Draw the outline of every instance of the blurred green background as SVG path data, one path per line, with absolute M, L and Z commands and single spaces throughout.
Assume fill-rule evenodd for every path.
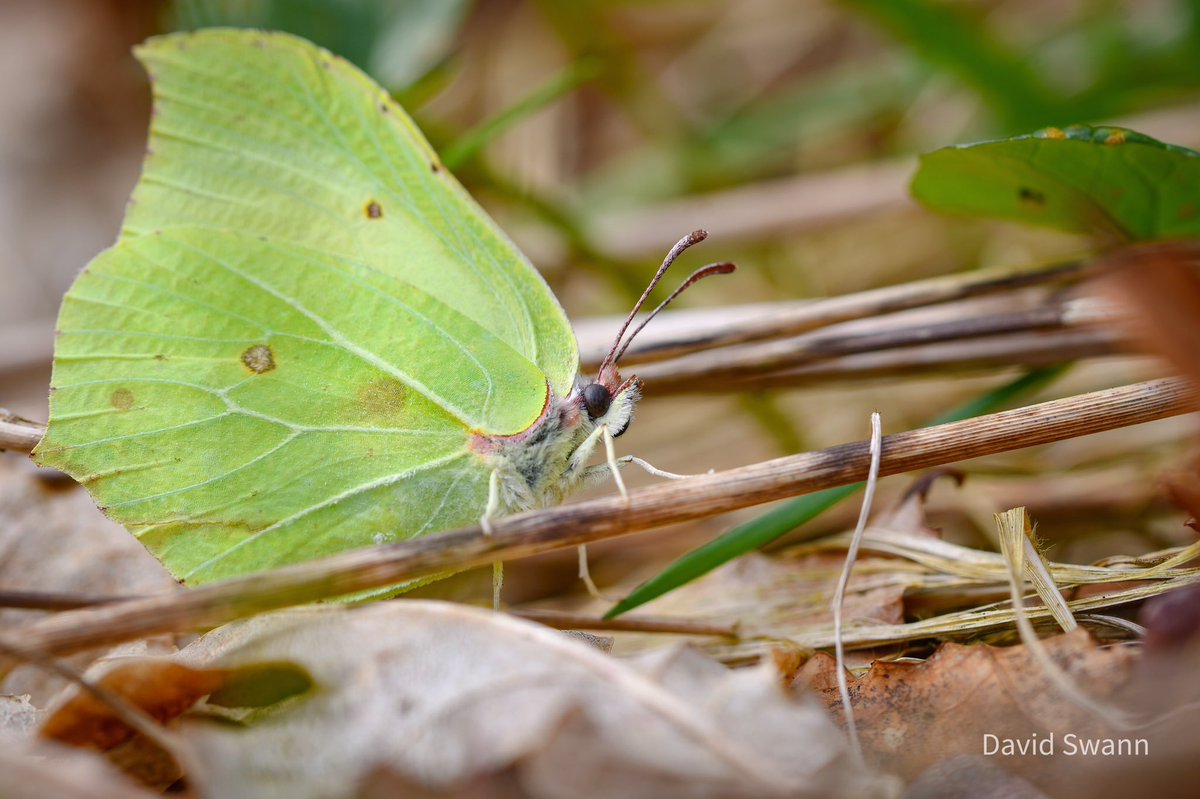
M 1200 0 L 841 0 L 481 0 L 175 0 L 2 0 L 0 15 L 0 406 L 44 420 L 54 313 L 67 284 L 91 257 L 115 240 L 125 201 L 136 179 L 149 112 L 149 86 L 128 49 L 153 33 L 214 25 L 270 27 L 304 35 L 355 61 L 397 95 L 461 179 L 546 275 L 572 318 L 623 312 L 669 246 L 690 229 L 706 227 L 712 236 L 688 261 L 734 260 L 739 275 L 700 284 L 679 303 L 695 307 L 828 296 L 981 266 L 1028 263 L 1078 253 L 1088 241 L 1010 224 L 939 218 L 907 199 L 916 154 L 943 146 L 1076 122 L 1121 124 L 1174 143 L 1200 146 Z M 677 472 L 722 467 L 864 437 L 868 411 L 882 409 L 887 430 L 902 430 L 1016 372 L 934 380 L 857 382 L 726 397 L 649 398 L 621 447 Z M 1007 476 L 1036 474 L 1048 461 L 1064 468 L 1096 459 L 1089 442 L 1071 442 L 995 463 Z M 1142 363 L 1112 359 L 1075 375 L 1064 391 L 1106 385 L 1142 375 Z M 1175 440 L 1179 429 L 1165 426 L 1103 436 L 1103 455 Z M 1079 492 L 1130 490 L 1130 475 L 1114 473 Z

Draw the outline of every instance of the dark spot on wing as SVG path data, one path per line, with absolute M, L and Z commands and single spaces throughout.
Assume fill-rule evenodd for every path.
M 431 171 L 435 174 L 440 173 L 441 169 L 440 164 L 435 161 L 430 162 Z
M 240 359 L 243 364 L 251 373 L 260 374 L 273 370 L 276 366 L 272 349 L 268 345 L 253 345 L 243 352 Z
M 134 395 L 128 388 L 118 388 L 111 393 L 110 402 L 113 407 L 120 411 L 126 411 L 132 408 L 134 404 Z
M 367 218 L 372 219 L 380 219 L 383 215 L 383 210 L 380 204 L 376 200 L 372 199 L 364 207 L 364 212 Z
M 1024 203 L 1031 205 L 1041 206 L 1045 205 L 1046 199 L 1045 195 L 1041 192 L 1032 188 L 1021 186 L 1018 191 L 1019 199 Z
M 386 102 L 379 102 L 379 109 L 382 113 L 387 114 L 390 110 Z
M 364 385 L 358 390 L 357 397 L 360 406 L 369 416 L 378 417 L 388 417 L 396 415 L 404 409 L 406 403 L 407 387 L 397 379 L 388 377 L 375 380 Z

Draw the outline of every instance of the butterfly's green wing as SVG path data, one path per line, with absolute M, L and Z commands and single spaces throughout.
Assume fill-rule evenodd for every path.
M 68 293 L 60 316 L 49 428 L 36 456 L 82 481 L 110 516 L 126 525 L 179 577 L 196 584 L 386 540 L 424 534 L 478 519 L 486 499 L 488 471 L 468 446 L 472 432 L 511 434 L 527 428 L 541 414 L 549 386 L 562 397 L 575 375 L 575 344 L 565 316 L 540 276 L 437 162 L 436 157 L 398 106 L 353 66 L 292 36 L 221 30 L 154 40 L 140 51 L 155 80 L 155 116 L 147 161 L 118 244 L 95 259 Z

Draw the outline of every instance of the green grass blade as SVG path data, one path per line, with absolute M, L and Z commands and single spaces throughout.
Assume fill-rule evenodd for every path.
M 762 547 L 810 520 L 860 489 L 863 482 L 822 491 L 789 501 L 755 519 L 738 526 L 708 543 L 685 554 L 657 575 L 641 585 L 605 613 L 604 618 L 611 619 L 673 590 L 746 553 Z M 1014 380 L 935 418 L 928 425 L 942 424 L 994 412 L 1010 405 L 1018 398 L 1031 393 L 1053 382 L 1067 369 L 1067 364 L 1033 370 Z

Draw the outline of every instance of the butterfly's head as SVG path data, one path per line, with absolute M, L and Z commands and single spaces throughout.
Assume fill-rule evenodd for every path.
M 614 437 L 622 435 L 632 418 L 633 407 L 641 395 L 641 383 L 635 375 L 623 381 L 617 367 L 618 362 L 634 339 L 649 321 L 686 289 L 699 280 L 715 274 L 726 274 L 734 271 L 735 265 L 728 263 L 711 264 L 695 272 L 661 303 L 626 336 L 629 327 L 651 293 L 675 259 L 689 247 L 704 240 L 708 234 L 703 230 L 697 230 L 684 237 L 672 248 L 621 327 L 612 347 L 599 368 L 596 379 L 578 388 L 576 392 L 580 403 L 580 409 L 597 425 L 606 424 Z
M 615 365 L 611 365 L 599 373 L 596 379 L 581 386 L 576 392 L 581 411 L 596 425 L 607 425 L 612 435 L 617 437 L 624 433 L 632 419 L 634 406 L 641 395 L 641 383 L 635 375 L 623 381 Z

